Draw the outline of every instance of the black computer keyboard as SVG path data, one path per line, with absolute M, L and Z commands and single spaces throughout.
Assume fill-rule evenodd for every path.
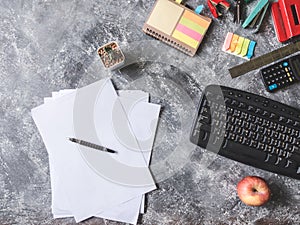
M 209 85 L 205 89 L 201 99 L 190 137 L 191 142 L 199 146 L 223 156 L 245 164 L 300 180 L 300 110 L 264 97 L 239 90 L 217 85 Z

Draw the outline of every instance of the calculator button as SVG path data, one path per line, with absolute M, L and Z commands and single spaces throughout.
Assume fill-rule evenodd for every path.
M 273 90 L 277 88 L 277 84 L 274 84 L 269 86 L 269 90 Z

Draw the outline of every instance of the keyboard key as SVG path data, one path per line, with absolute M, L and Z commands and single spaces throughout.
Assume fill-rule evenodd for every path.
M 286 162 L 285 168 L 289 168 L 292 163 L 292 161 L 288 160 Z
M 275 163 L 275 165 L 281 164 L 279 163 L 283 160 L 282 159 L 281 157 L 277 157 L 277 159 Z
M 279 122 L 287 123 L 285 122 L 287 122 L 287 118 L 286 118 L 282 116 L 279 117 Z
M 200 122 L 205 124 L 209 124 L 211 122 L 211 118 L 209 116 L 201 115 L 200 114 L 199 121 Z
M 276 160 L 276 157 L 273 155 L 269 153 L 266 155 L 266 157 L 264 161 L 265 162 L 272 164 L 275 164 Z

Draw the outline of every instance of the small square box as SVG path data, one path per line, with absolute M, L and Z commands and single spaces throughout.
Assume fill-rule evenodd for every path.
M 119 67 L 124 64 L 125 60 L 125 57 L 121 50 L 119 46 L 116 42 L 111 42 L 101 46 L 98 50 L 98 54 L 105 68 L 112 70 L 113 70 Z

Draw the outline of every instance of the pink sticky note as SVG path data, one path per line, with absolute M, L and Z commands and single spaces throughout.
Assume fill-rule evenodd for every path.
M 223 50 L 226 51 L 230 48 L 231 42 L 233 35 L 233 33 L 229 32 L 228 32 L 223 46 Z

